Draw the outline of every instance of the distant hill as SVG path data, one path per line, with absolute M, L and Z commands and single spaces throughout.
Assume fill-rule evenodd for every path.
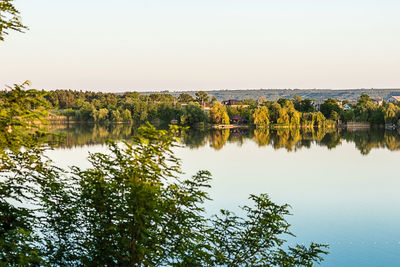
M 341 100 L 349 100 L 351 101 L 356 100 L 363 94 L 367 94 L 373 98 L 380 98 L 387 100 L 394 96 L 400 96 L 400 89 L 343 89 L 339 90 L 333 89 L 249 89 L 245 90 L 220 90 L 206 91 L 209 95 L 214 96 L 219 100 L 235 99 L 239 100 L 246 99 L 257 99 L 262 96 L 264 96 L 269 100 L 276 100 L 280 98 L 292 98 L 295 94 L 303 98 L 318 99 L 322 99 L 333 98 Z M 176 91 L 172 92 L 168 91 L 164 91 L 160 92 L 143 92 L 143 94 L 158 93 L 168 93 L 178 97 L 181 93 L 187 93 L 194 96 L 197 91 Z

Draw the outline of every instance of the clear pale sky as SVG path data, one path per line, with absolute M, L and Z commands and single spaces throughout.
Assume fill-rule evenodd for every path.
M 57 88 L 116 92 L 130 90 L 181 90 L 271 88 L 400 88 L 400 1 L 396 0 L 314 0 L 180 0 L 113 0 L 70 0 L 66 1 L 44 0 L 16 0 L 15 4 L 22 14 L 23 22 L 31 28 L 24 34 L 13 32 L 0 45 L 0 86 L 31 80 L 34 88 L 53 89 Z

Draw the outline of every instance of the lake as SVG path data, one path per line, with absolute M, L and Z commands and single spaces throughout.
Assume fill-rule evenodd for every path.
M 185 175 L 192 175 L 198 170 L 209 170 L 213 176 L 210 192 L 213 201 L 206 204 L 207 213 L 212 214 L 222 208 L 233 210 L 240 215 L 238 207 L 249 203 L 248 198 L 249 194 L 268 193 L 273 201 L 279 204 L 287 203 L 291 205 L 292 216 L 287 219 L 292 225 L 291 229 L 297 238 L 288 238 L 289 243 L 307 244 L 311 241 L 330 244 L 329 254 L 321 266 L 400 266 L 400 193 L 399 161 L 400 157 L 400 136 L 398 132 L 381 129 L 351 131 L 335 129 L 249 129 L 190 131 L 182 135 L 182 146 L 175 148 L 176 155 L 182 159 L 182 165 Z M 128 139 L 136 131 L 132 126 L 123 124 L 106 126 L 77 124 L 52 126 L 52 131 L 66 135 L 62 145 L 48 154 L 59 165 L 63 167 L 74 165 L 84 167 L 89 165 L 86 159 L 88 152 L 106 152 L 105 140 L 109 138 L 120 140 Z

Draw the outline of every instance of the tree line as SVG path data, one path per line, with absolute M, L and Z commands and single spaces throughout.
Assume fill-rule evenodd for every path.
M 172 122 L 176 124 L 186 125 L 225 124 L 238 123 L 256 125 L 260 127 L 272 124 L 277 125 L 299 125 L 311 127 L 323 127 L 351 121 L 364 122 L 379 125 L 387 123 L 398 124 L 400 117 L 400 105 L 396 103 L 390 103 L 386 102 L 378 103 L 365 94 L 356 101 L 340 101 L 330 98 L 319 104 L 310 99 L 303 99 L 295 95 L 292 99 L 281 98 L 276 101 L 269 101 L 263 97 L 257 100 L 249 99 L 238 101 L 238 105 L 224 105 L 213 97 L 202 91 L 197 92 L 194 97 L 186 93 L 181 93 L 178 97 L 165 93 L 141 94 L 137 92 L 128 92 L 121 94 L 94 92 L 88 92 L 68 90 L 56 90 L 45 93 L 45 98 L 52 110 L 52 115 L 61 115 L 63 119 L 79 121 L 103 122 L 133 122 L 140 125 L 148 121 L 158 124 L 163 123 L 168 124 Z

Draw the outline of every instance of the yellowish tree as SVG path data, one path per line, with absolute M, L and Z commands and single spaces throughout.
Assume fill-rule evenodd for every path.
M 216 102 L 211 108 L 210 113 L 211 121 L 216 124 L 229 124 L 229 117 L 226 110 L 225 106 L 218 102 Z
M 269 124 L 269 112 L 267 107 L 265 106 L 259 106 L 252 115 L 254 120 L 254 124 L 258 126 L 264 126 Z

